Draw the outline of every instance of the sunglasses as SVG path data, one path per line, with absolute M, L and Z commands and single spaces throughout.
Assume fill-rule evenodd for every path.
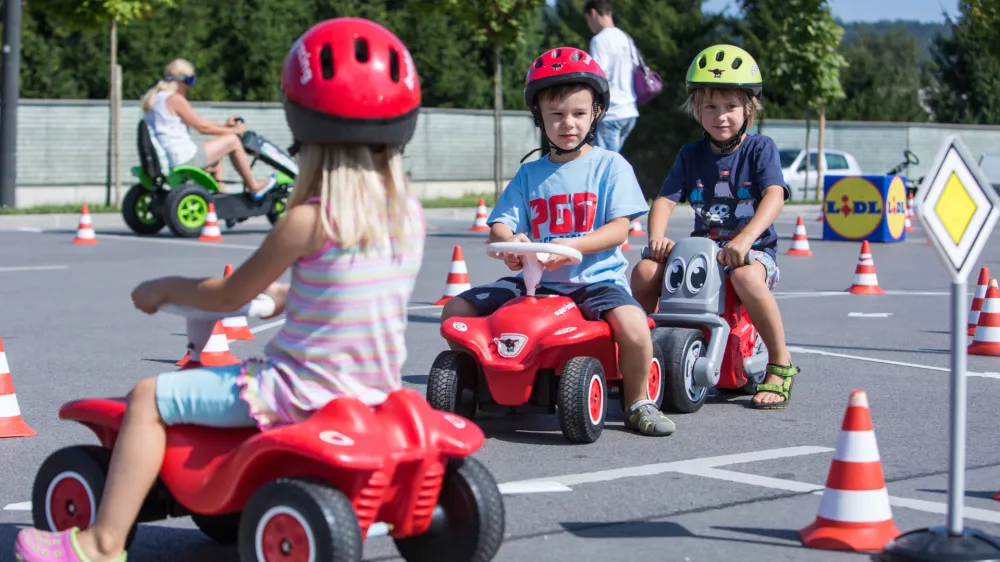
M 180 81 L 190 87 L 195 86 L 196 82 L 197 75 L 186 75 L 182 76 L 178 76 L 166 77 L 165 80 L 170 81 Z

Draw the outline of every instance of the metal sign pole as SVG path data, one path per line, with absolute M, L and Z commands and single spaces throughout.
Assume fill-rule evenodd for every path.
M 965 348 L 968 312 L 966 308 L 966 278 L 953 280 L 952 289 L 952 331 L 950 405 L 949 419 L 950 431 L 950 447 L 948 487 L 948 531 L 953 536 L 960 536 L 963 531 L 963 513 L 965 489 L 966 425 L 966 396 L 967 382 L 965 377 L 967 357 Z

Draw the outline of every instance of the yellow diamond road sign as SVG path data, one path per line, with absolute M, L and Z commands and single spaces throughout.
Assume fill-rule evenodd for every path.
M 918 199 L 915 203 L 915 213 L 924 225 L 932 242 L 956 281 L 967 279 L 992 231 L 1000 214 L 1000 197 L 975 163 L 968 150 L 958 137 L 953 135 L 946 139 L 935 161 L 918 192 Z

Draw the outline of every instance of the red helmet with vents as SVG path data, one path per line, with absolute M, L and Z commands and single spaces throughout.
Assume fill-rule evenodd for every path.
M 537 95 L 540 90 L 553 86 L 570 83 L 581 83 L 592 87 L 596 94 L 595 102 L 601 109 L 601 115 L 605 114 L 610 104 L 610 92 L 608 82 L 604 72 L 594 59 L 587 52 L 571 47 L 559 47 L 547 51 L 534 61 L 528 71 L 524 93 L 525 104 L 531 109 L 535 108 Z

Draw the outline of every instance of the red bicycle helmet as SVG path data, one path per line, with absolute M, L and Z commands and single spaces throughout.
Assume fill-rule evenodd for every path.
M 410 53 L 399 38 L 380 24 L 361 18 L 335 18 L 319 23 L 308 30 L 295 42 L 285 60 L 281 75 L 281 96 L 287 121 L 296 142 L 339 143 L 404 146 L 413 136 L 422 99 L 419 79 Z

